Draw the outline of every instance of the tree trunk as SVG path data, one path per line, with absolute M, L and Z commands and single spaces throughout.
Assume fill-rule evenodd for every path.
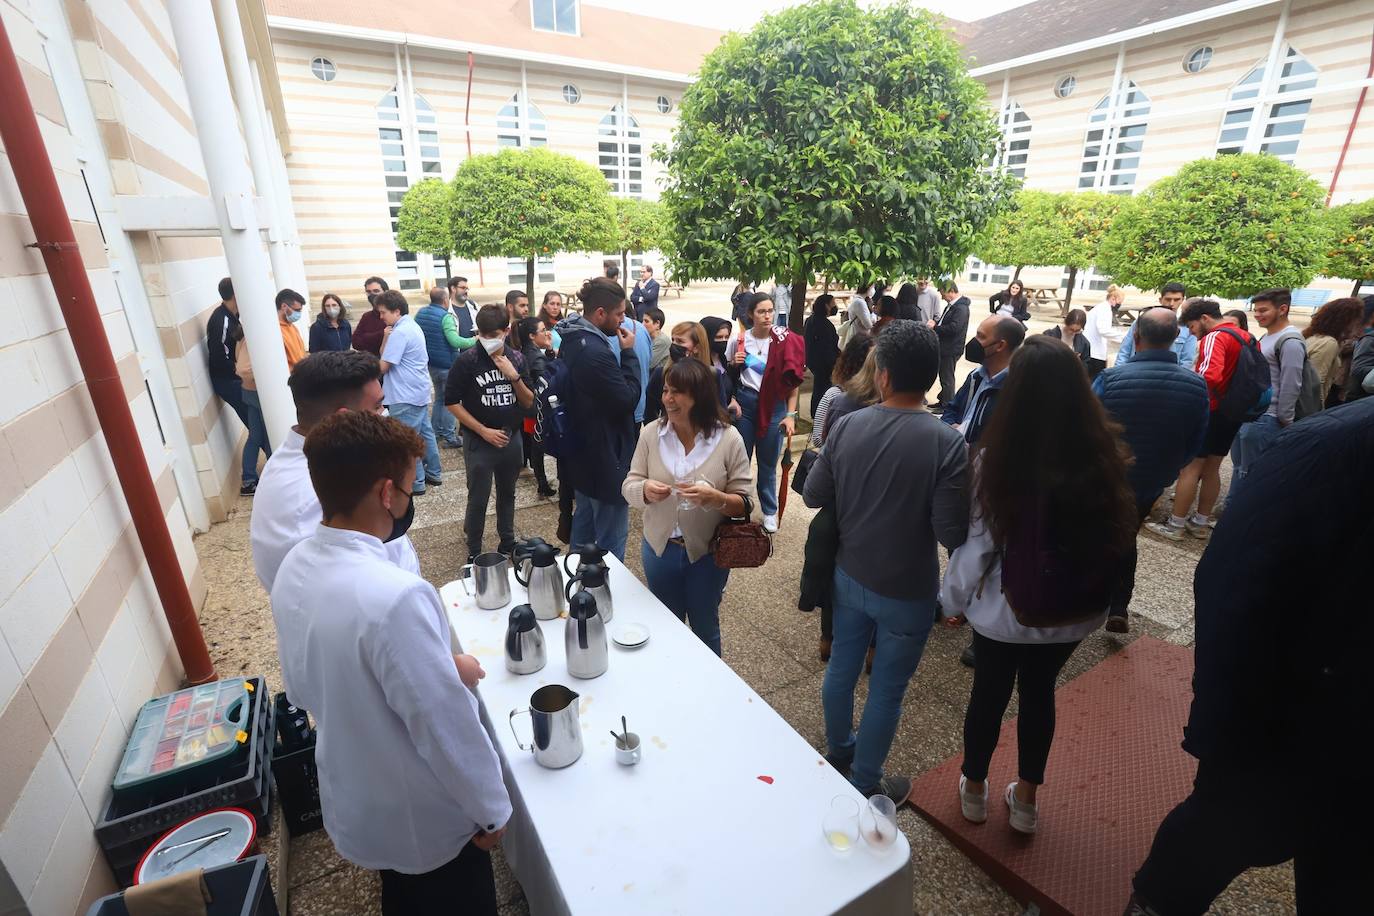
M 1019 282 L 1019 278 L 1021 273 L 1024 268 L 1024 265 L 1018 265 L 1015 267 L 1015 271 L 1012 278 L 1012 282 Z
M 806 294 L 809 286 L 809 270 L 804 272 L 799 279 L 795 279 L 791 285 L 791 307 L 788 319 L 788 326 L 792 331 L 799 332 L 803 330 Z
M 1067 288 L 1061 308 L 1061 313 L 1066 316 L 1071 307 L 1072 296 L 1074 292 L 1078 268 L 1071 266 L 1069 269 Z
M 526 260 L 527 277 L 526 278 L 526 292 L 528 300 L 532 303 L 534 302 L 534 294 L 535 272 L 536 260 L 534 256 L 530 256 Z
M 1361 279 L 1356 279 L 1354 283 L 1351 294 L 1351 297 L 1358 297 L 1362 286 L 1365 280 Z

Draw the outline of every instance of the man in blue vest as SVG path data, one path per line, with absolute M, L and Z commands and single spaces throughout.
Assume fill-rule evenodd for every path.
M 475 337 L 460 337 L 454 314 L 448 309 L 448 293 L 444 288 L 435 286 L 429 290 L 429 304 L 416 313 L 415 320 L 423 332 L 428 356 L 428 368 L 434 391 L 434 398 L 431 415 L 434 432 L 442 448 L 456 448 L 461 446 L 456 419 L 445 407 L 443 395 L 451 367 L 459 352 L 474 345 Z

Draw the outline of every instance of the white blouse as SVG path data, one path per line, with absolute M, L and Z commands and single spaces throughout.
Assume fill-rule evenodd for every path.
M 725 428 L 717 425 L 708 436 L 699 431 L 696 433 L 691 451 L 687 452 L 670 422 L 662 422 L 659 431 L 659 443 L 660 457 L 664 465 L 673 476 L 673 482 L 690 478 L 712 454 L 720 442 Z M 679 526 L 675 526 L 672 537 L 682 537 L 682 532 Z M 677 498 L 675 493 L 671 498 Z

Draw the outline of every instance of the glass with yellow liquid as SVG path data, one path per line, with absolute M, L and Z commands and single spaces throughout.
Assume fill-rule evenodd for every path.
M 822 825 L 822 832 L 830 847 L 838 854 L 847 854 L 859 843 L 859 806 L 856 800 L 848 796 L 841 795 L 833 797 Z

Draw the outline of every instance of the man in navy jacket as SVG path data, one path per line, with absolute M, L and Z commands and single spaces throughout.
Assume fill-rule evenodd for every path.
M 573 544 L 595 543 L 623 561 L 628 533 L 628 507 L 620 492 L 637 439 L 634 414 L 641 395 L 640 360 L 634 349 L 637 334 L 632 323 L 621 324 L 627 306 L 623 286 L 605 277 L 588 280 L 578 294 L 583 311 L 558 323 L 557 329 L 563 341 L 558 358 L 567 363 L 572 392 L 569 410 L 581 443 L 578 452 L 564 463 L 563 475 L 571 477 L 576 503 L 571 529 Z M 618 363 L 612 345 L 620 350 Z
M 1092 385 L 1107 410 L 1123 428 L 1123 437 L 1135 458 L 1127 472 L 1136 497 L 1139 516 L 1142 523 L 1166 486 L 1177 477 L 1178 472 L 1201 451 L 1208 422 L 1209 405 L 1206 384 L 1200 376 L 1179 364 L 1173 346 L 1178 335 L 1177 316 L 1167 307 L 1155 307 L 1142 312 L 1134 326 L 1134 359 L 1099 374 Z M 1127 611 L 1133 592 L 1137 556 L 1133 547 L 1111 605 L 1107 628 L 1111 632 L 1129 631 Z
M 641 269 L 641 277 L 636 283 L 630 295 L 631 304 L 633 305 L 635 318 L 642 323 L 644 316 L 647 311 L 658 307 L 660 291 L 660 285 L 653 277 L 653 268 L 645 264 Z

